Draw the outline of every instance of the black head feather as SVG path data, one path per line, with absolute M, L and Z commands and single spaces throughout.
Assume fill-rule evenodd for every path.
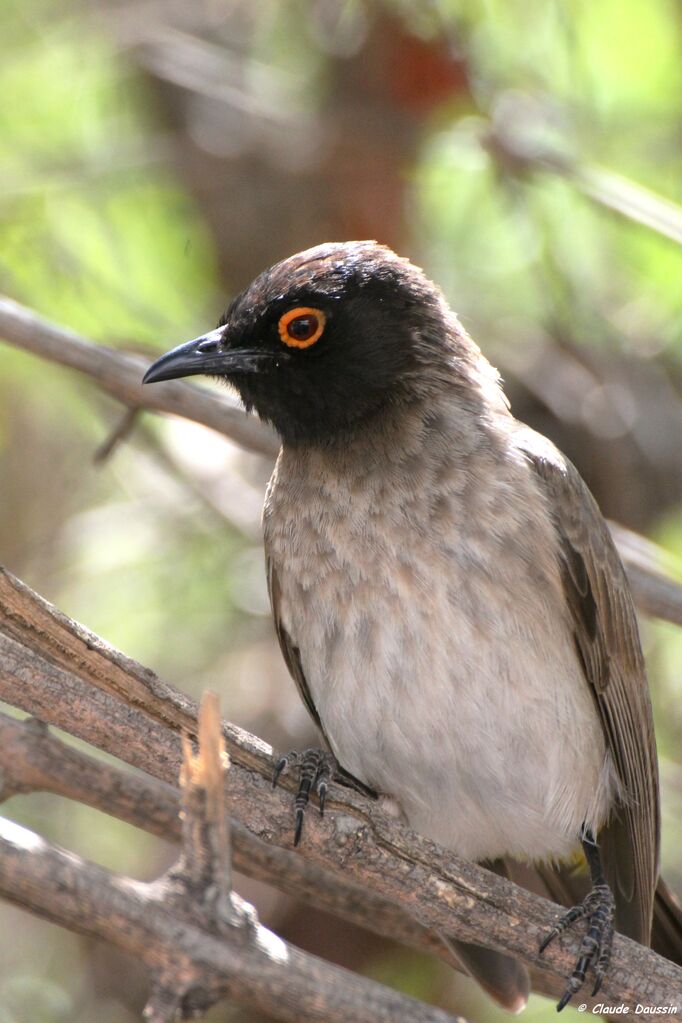
M 182 346 L 183 357 L 176 372 L 173 352 L 149 370 L 148 380 L 204 372 L 225 379 L 237 389 L 247 409 L 254 409 L 263 420 L 271 422 L 287 444 L 322 443 L 347 435 L 387 405 L 427 397 L 430 391 L 477 366 L 482 356 L 461 328 L 437 287 L 417 267 L 374 241 L 323 244 L 292 256 L 263 272 L 233 301 L 208 339 L 199 339 L 204 349 Z M 283 341 L 280 324 L 286 313 L 299 307 L 319 311 L 324 327 L 318 339 L 308 347 L 296 347 Z M 154 368 L 163 364 L 165 377 Z

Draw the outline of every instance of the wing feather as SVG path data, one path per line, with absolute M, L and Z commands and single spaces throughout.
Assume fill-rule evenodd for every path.
M 275 628 L 281 651 L 288 669 L 297 686 L 300 695 L 307 709 L 320 732 L 327 748 L 333 752 L 332 747 L 316 707 L 303 670 L 299 648 L 282 624 L 281 607 L 281 591 L 275 567 L 271 558 L 266 553 L 266 575 Z M 372 788 L 353 775 L 339 764 L 333 779 L 372 798 L 376 798 L 377 794 Z
M 634 607 L 622 563 L 601 513 L 575 467 L 544 439 L 525 427 L 519 433 L 518 446 L 532 465 L 549 508 L 559 541 L 563 584 L 572 618 L 576 645 L 586 679 L 593 691 L 607 741 L 622 787 L 622 795 L 608 823 L 599 836 L 605 869 L 616 899 L 618 930 L 643 943 L 649 944 L 654 895 L 658 873 L 659 831 L 659 800 L 657 759 L 650 700 Z
M 266 572 L 268 589 L 275 627 L 281 651 L 288 669 L 297 686 L 300 695 L 306 707 L 329 747 L 328 741 L 303 671 L 299 650 L 282 624 L 281 613 L 281 592 L 274 564 L 271 558 L 266 555 Z

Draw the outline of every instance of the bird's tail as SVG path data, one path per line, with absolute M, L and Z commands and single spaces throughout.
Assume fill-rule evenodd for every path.
M 655 894 L 651 944 L 652 948 L 662 956 L 682 967 L 682 904 L 663 879 L 659 878 Z
M 480 946 L 463 942 L 451 937 L 442 937 L 453 954 L 459 961 L 463 968 L 498 1005 L 515 1014 L 521 1012 L 526 1006 L 530 991 L 530 983 L 529 972 L 523 964 L 502 953 Z
M 508 1011 L 517 1014 L 526 1007 L 530 991 L 530 979 L 528 970 L 525 966 L 508 955 L 477 945 L 464 942 L 452 937 L 442 938 L 461 964 L 465 972 L 471 976 L 495 1002 Z M 509 877 L 508 865 L 501 859 L 493 861 L 486 861 L 484 865 L 500 876 Z

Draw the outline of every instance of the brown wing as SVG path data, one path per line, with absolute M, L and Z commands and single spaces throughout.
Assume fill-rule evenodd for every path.
M 321 734 L 328 749 L 332 748 L 316 708 L 303 671 L 299 649 L 287 631 L 282 625 L 280 612 L 281 602 L 281 593 L 275 569 L 271 559 L 266 555 L 266 574 L 275 627 L 281 651 L 288 669 L 297 686 L 300 696 Z M 335 780 L 373 798 L 377 795 L 374 790 L 349 772 L 340 764 L 334 775 Z
M 266 554 L 266 572 L 268 589 L 274 620 L 275 628 L 281 651 L 288 669 L 297 686 L 300 695 L 306 707 L 329 747 L 329 743 L 316 708 L 302 668 L 299 650 L 282 624 L 280 611 L 281 605 L 281 593 L 277 576 L 272 560 Z
M 648 945 L 654 896 L 658 872 L 659 816 L 658 770 L 652 714 L 635 613 L 623 566 L 599 508 L 574 466 L 546 440 L 525 427 L 519 433 L 518 444 L 538 475 L 560 542 L 563 582 L 573 621 L 576 646 L 586 678 L 593 691 L 609 749 L 623 786 L 623 797 L 599 837 L 606 873 L 616 898 L 618 931 Z

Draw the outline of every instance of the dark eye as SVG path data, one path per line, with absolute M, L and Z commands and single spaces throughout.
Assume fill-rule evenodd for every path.
M 297 307 L 282 315 L 279 321 L 278 328 L 281 340 L 289 347 L 306 348 L 314 344 L 322 334 L 324 330 L 326 319 L 325 315 L 321 310 L 308 307 Z
M 319 322 L 316 316 L 312 315 L 306 316 L 299 316 L 290 321 L 287 326 L 287 334 L 290 339 L 300 341 L 308 341 L 318 329 Z

